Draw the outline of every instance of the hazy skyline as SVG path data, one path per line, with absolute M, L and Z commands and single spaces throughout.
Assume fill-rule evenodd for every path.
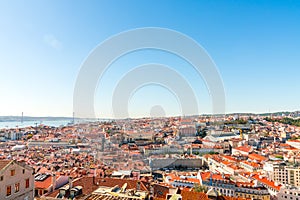
M 241 112 L 267 112 L 300 110 L 299 100 L 300 96 L 300 85 L 297 81 L 300 70 L 300 25 L 300 1 L 152 1 L 14 1 L 0 1 L 0 50 L 1 54 L 0 65 L 0 82 L 1 88 L 0 115 L 20 115 L 22 111 L 26 116 L 71 116 L 73 111 L 73 97 L 74 85 L 81 65 L 93 49 L 107 38 L 120 32 L 136 28 L 149 27 L 161 27 L 175 30 L 187 35 L 195 40 L 204 47 L 216 64 L 223 80 L 226 97 L 226 113 Z M 137 66 L 146 63 L 161 63 L 169 66 L 185 77 L 193 89 L 198 100 L 200 114 L 205 113 L 211 113 L 211 101 L 208 90 L 201 77 L 195 73 L 189 64 L 180 58 L 165 52 L 150 50 L 145 50 L 131 53 L 114 62 L 99 83 L 95 97 L 95 106 L 98 117 L 111 117 L 111 104 L 112 92 L 120 79 L 125 74 Z M 167 115 L 177 115 L 181 112 L 175 96 L 166 89 L 155 85 L 148 85 L 135 92 L 129 104 L 129 112 L 132 117 L 148 116 L 152 106 L 160 105 L 164 108 Z

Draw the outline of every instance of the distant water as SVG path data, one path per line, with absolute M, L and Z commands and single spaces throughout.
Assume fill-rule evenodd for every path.
M 5 128 L 16 128 L 17 126 L 20 127 L 36 126 L 36 122 L 38 126 L 39 125 L 41 124 L 45 125 L 58 127 L 60 126 L 64 126 L 71 122 L 70 120 L 54 120 L 52 121 L 25 121 L 22 123 L 19 121 L 18 121 L 0 122 L 0 129 Z

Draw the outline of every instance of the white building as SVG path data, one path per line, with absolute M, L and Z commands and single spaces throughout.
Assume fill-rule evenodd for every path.
M 277 196 L 278 200 L 300 200 L 300 189 L 295 187 L 291 188 L 285 188 L 283 186 Z

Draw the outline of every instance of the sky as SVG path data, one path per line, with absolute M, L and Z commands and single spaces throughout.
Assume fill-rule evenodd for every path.
M 192 1 L 167 0 L 163 1 L 133 0 L 82 1 L 54 0 L 45 1 L 31 0 L 16 1 L 2 0 L 0 6 L 0 116 L 11 115 L 21 115 L 21 111 L 27 116 L 73 116 L 73 94 L 76 80 L 82 65 L 92 51 L 107 38 L 125 31 L 146 27 L 159 27 L 177 31 L 190 37 L 204 48 L 216 65 L 223 82 L 226 98 L 226 113 L 241 112 L 252 112 L 256 113 L 300 110 L 300 86 L 299 82 L 300 66 L 300 1 L 254 1 L 233 0 L 223 1 L 212 1 L 208 0 Z M 198 114 L 212 113 L 211 97 L 204 80 L 188 62 L 171 53 L 144 49 L 121 57 L 110 65 L 103 76 L 99 79 L 94 98 L 96 117 L 107 118 L 114 117 L 112 105 L 113 93 L 118 82 L 131 70 L 146 63 L 158 63 L 167 65 L 181 75 L 190 84 L 198 103 Z M 173 92 L 157 84 L 144 85 L 133 91 L 128 102 L 128 112 L 131 117 L 142 117 L 151 115 L 155 110 L 168 116 L 191 114 L 182 112 L 181 103 Z

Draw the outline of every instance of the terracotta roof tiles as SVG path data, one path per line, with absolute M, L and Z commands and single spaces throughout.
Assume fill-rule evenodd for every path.
M 11 161 L 12 160 L 0 160 L 0 170 L 1 170 L 7 166 Z

